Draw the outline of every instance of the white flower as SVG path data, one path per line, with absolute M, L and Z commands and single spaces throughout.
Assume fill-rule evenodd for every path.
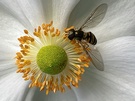
M 135 21 L 134 19 L 135 15 L 134 10 L 135 12 L 134 0 L 129 1 L 125 0 L 105 0 L 99 1 L 89 0 L 81 0 L 79 3 L 78 0 L 31 0 L 1 0 L 0 3 L 0 54 L 1 54 L 0 61 L 0 101 L 47 101 L 45 100 L 54 101 L 115 101 L 135 101 L 135 58 L 135 48 L 134 25 Z M 77 27 L 82 23 L 84 18 L 94 9 L 101 3 L 108 3 L 108 10 L 106 15 L 102 22 L 97 26 L 91 29 L 85 29 L 92 32 L 93 32 L 97 38 L 98 42 L 98 48 L 103 58 L 105 66 L 105 70 L 101 72 L 96 69 L 92 66 L 86 68 L 81 80 L 79 83 L 79 87 L 77 88 L 72 87 L 72 90 L 66 89 L 65 93 L 56 92 L 55 94 L 51 92 L 47 96 L 44 91 L 40 92 L 38 88 L 27 88 L 30 82 L 23 80 L 20 73 L 16 73 L 15 56 L 16 52 L 20 51 L 19 44 L 17 38 L 24 36 L 23 31 L 25 28 L 31 33 L 33 32 L 34 28 L 36 28 L 43 23 L 50 23 L 53 19 L 53 25 L 61 31 L 69 25 L 69 26 L 73 25 Z

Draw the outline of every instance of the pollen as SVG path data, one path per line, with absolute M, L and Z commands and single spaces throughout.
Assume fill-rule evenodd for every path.
M 45 91 L 46 94 L 49 94 L 50 91 L 53 91 L 54 93 L 58 91 L 63 92 L 65 92 L 65 87 L 67 87 L 71 90 L 72 86 L 76 87 L 79 87 L 79 84 L 78 84 L 81 79 L 81 75 L 85 72 L 85 67 L 89 67 L 90 63 L 90 58 L 88 58 L 86 53 L 83 51 L 83 47 L 75 40 L 70 40 L 66 37 L 65 36 L 65 30 L 61 31 L 53 26 L 53 21 L 52 21 L 48 24 L 43 24 L 34 29 L 33 34 L 32 32 L 25 29 L 24 32 L 25 35 L 17 39 L 20 43 L 20 51 L 16 53 L 16 57 L 15 55 L 17 68 L 17 73 L 23 73 L 22 78 L 24 78 L 24 80 L 29 80 L 32 82 L 29 84 L 29 88 L 34 87 L 39 87 L 40 91 Z M 66 31 L 70 30 L 72 27 L 66 29 Z

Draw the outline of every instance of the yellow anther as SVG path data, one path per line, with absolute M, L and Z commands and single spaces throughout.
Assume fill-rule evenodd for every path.
M 76 43 L 76 45 L 75 43 L 76 48 L 80 48 L 81 46 L 80 45 Z
M 72 78 L 71 77 L 67 75 L 66 78 L 67 81 L 70 82 L 72 81 Z
M 48 24 L 49 27 L 53 25 L 53 21 L 51 21 L 50 24 Z
M 75 71 L 77 70 L 74 70 L 74 73 L 78 75 L 82 74 L 81 73 L 81 71 L 79 70 Z
M 22 69 L 19 69 L 15 72 L 19 73 L 21 70 Z
M 24 43 L 22 39 L 23 38 L 18 38 L 18 39 L 21 44 L 25 44 Z
M 31 70 L 26 70 L 25 74 L 28 74 L 30 71 Z
M 38 33 L 40 33 L 41 29 L 40 25 L 39 27 L 38 25 Z
M 25 77 L 24 79 L 25 81 L 30 79 L 28 78 L 30 77 Z
M 60 31 L 59 30 L 56 32 L 56 36 L 59 36 L 60 35 Z
M 26 47 L 24 48 L 29 49 L 29 46 L 27 45 L 24 46 Z
M 65 29 L 64 31 L 67 33 L 69 30 L 74 29 L 74 26 L 72 26 L 70 27 Z
M 65 92 L 65 89 L 61 84 L 59 88 L 61 92 Z
M 23 44 L 18 45 L 22 48 L 20 49 L 23 49 Z
M 79 65 L 73 65 L 78 69 L 80 69 L 82 67 Z
M 77 48 L 73 49 L 79 54 L 83 52 L 83 49 Z
M 27 74 L 23 74 L 23 76 L 21 77 L 26 78 L 27 76 Z
M 38 37 L 40 36 L 40 33 L 36 32 L 33 32 L 34 35 Z
M 43 22 L 42 27 L 42 29 L 45 29 L 46 26 Z
M 87 58 L 87 56 L 83 54 L 83 55 L 80 56 L 78 60 L 82 62 L 87 61 L 89 62 L 89 58 Z
M 71 42 L 71 44 L 75 44 L 76 42 L 77 41 L 73 40 L 69 42 Z
M 32 83 L 35 79 L 33 75 L 32 75 L 30 79 L 32 80 Z
M 26 49 L 23 49 L 19 52 L 23 52 L 28 53 L 30 51 Z
M 84 68 L 81 68 L 82 75 L 85 71 Z
M 54 32 L 54 28 L 53 26 L 50 30 L 51 33 Z
M 66 34 L 63 36 L 63 40 L 64 38 L 66 40 L 68 36 L 68 34 Z
M 18 68 L 23 68 L 24 65 L 22 64 L 18 64 Z
M 21 52 L 25 57 L 27 54 L 27 53 L 23 51 Z
M 25 60 L 24 63 L 24 65 L 28 65 L 27 66 L 31 64 L 31 61 L 29 60 Z
M 34 38 L 30 37 L 29 36 L 29 40 L 32 42 L 34 42 Z
M 27 34 L 28 34 L 28 30 L 24 30 L 24 33 Z
M 48 34 L 45 30 L 44 32 L 44 35 L 47 36 L 48 36 Z
M 45 78 L 44 82 L 43 82 L 41 87 L 40 90 L 41 92 L 45 87 L 46 83 L 46 79 Z
M 50 94 L 49 93 L 49 89 L 46 90 L 46 95 Z
M 41 72 L 37 77 L 34 83 L 36 84 L 34 85 L 38 85 L 38 81 L 41 76 Z
M 34 32 L 37 32 L 37 29 L 35 27 Z
M 29 86 L 30 89 L 32 87 L 32 83 L 30 83 Z
M 89 64 L 84 64 L 85 67 L 89 67 Z
M 44 28 L 44 30 L 48 32 L 49 30 L 49 25 L 47 23 Z
M 17 57 L 18 59 L 19 57 L 19 59 L 23 57 L 21 53 L 19 52 L 16 53 Z

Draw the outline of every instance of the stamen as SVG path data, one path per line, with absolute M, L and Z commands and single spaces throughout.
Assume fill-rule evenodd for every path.
M 69 30 L 74 29 L 74 26 L 69 27 L 71 28 L 66 28 L 64 31 L 67 33 Z
M 64 30 L 63 34 L 56 28 L 53 27 L 53 21 L 51 21 L 50 24 L 43 24 L 37 28 L 35 28 L 33 33 L 31 33 L 27 30 L 24 30 L 25 36 L 22 36 L 19 38 L 18 39 L 20 43 L 20 51 L 16 53 L 16 64 L 18 68 L 16 72 L 19 73 L 23 73 L 23 76 L 24 80 L 31 80 L 31 83 L 29 84 L 29 88 L 34 87 L 39 87 L 41 92 L 42 91 L 45 90 L 45 94 L 49 94 L 50 91 L 53 91 L 55 93 L 58 91 L 65 92 L 65 86 L 67 86 L 70 90 L 71 88 L 71 86 L 78 87 L 78 84 L 81 79 L 81 74 L 83 74 L 85 70 L 84 67 L 89 67 L 89 63 L 91 59 L 85 53 L 83 49 L 80 45 L 76 40 L 72 40 L 72 41 L 68 39 L 66 34 L 68 34 L 64 32 L 67 32 L 72 29 L 74 29 L 74 26 L 71 26 L 71 27 Z M 68 57 L 68 61 L 65 66 L 64 70 L 63 70 L 57 74 L 54 75 L 43 72 L 37 63 L 37 55 L 41 48 L 49 45 L 53 45 L 61 47 L 64 50 Z M 52 58 L 54 58 L 53 55 Z M 62 54 L 57 54 L 60 55 Z
M 28 30 L 24 30 L 24 33 L 27 34 L 28 34 Z

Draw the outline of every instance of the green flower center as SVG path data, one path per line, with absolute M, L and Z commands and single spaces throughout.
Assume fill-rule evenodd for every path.
M 40 49 L 37 55 L 37 63 L 41 71 L 45 73 L 53 75 L 58 74 L 64 70 L 66 66 L 68 58 L 67 59 L 67 55 L 64 49 L 58 46 L 54 45 L 48 45 L 50 46 L 45 46 Z

